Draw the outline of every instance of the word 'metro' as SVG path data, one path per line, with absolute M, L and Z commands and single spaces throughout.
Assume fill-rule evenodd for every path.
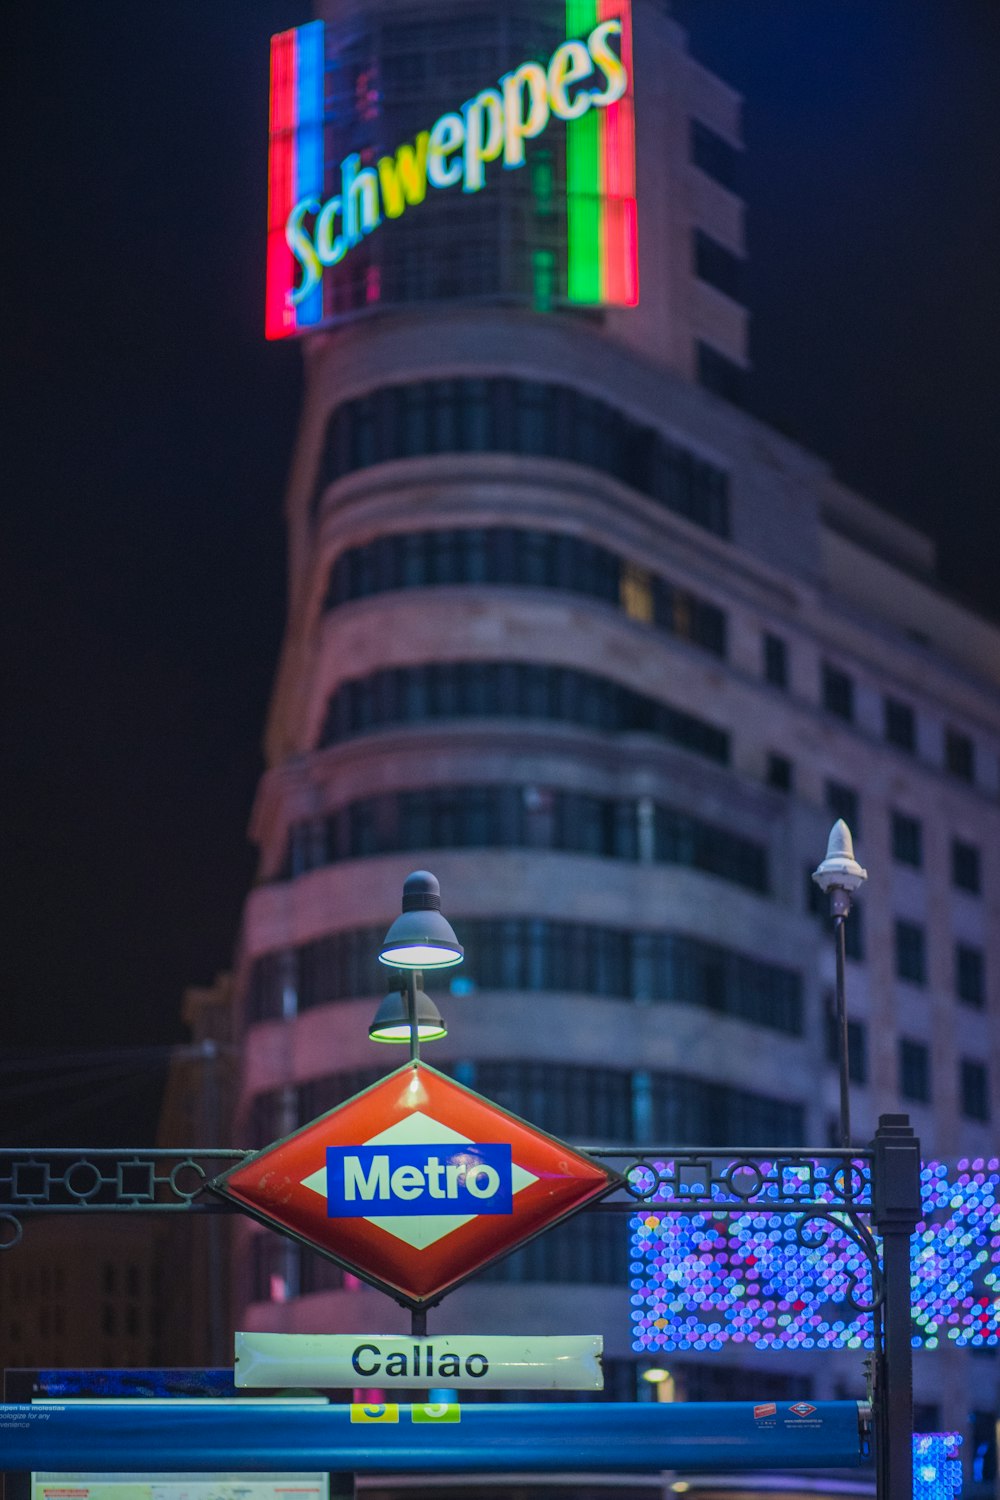
M 335 1218 L 357 1217 L 509 1214 L 513 1213 L 512 1152 L 510 1144 L 470 1143 L 455 1146 L 423 1145 L 327 1146 L 327 1216 Z
M 506 170 L 525 165 L 525 142 L 541 134 L 554 116 L 566 122 L 579 119 L 592 109 L 609 107 L 625 95 L 629 82 L 620 55 L 622 20 L 613 18 L 597 25 L 584 40 L 569 39 L 557 48 L 546 67 L 528 60 L 501 78 L 497 86 L 484 89 L 454 112 L 445 113 L 425 132 L 377 161 L 377 168 L 363 166 L 357 152 L 346 157 L 340 165 L 341 191 L 324 202 L 311 195 L 296 201 L 286 222 L 285 239 L 301 270 L 301 282 L 290 298 L 296 306 L 320 285 L 324 267 L 336 265 L 386 218 L 394 219 L 425 199 L 428 186 L 440 189 L 461 185 L 463 192 L 476 193 L 485 186 L 485 165 L 501 159 Z

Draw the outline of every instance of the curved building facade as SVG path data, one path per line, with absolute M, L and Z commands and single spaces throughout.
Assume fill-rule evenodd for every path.
M 320 40 L 325 105 L 324 186 L 300 221 L 328 255 L 307 326 L 288 312 L 303 340 L 307 390 L 287 498 L 290 605 L 252 831 L 260 850 L 259 882 L 247 901 L 234 975 L 244 1053 L 238 1138 L 262 1146 L 372 1082 L 398 1059 L 367 1036 L 385 981 L 375 956 L 409 870 L 432 868 L 467 956 L 463 969 L 427 983 L 450 1028 L 426 1059 L 555 1134 L 586 1144 L 828 1145 L 838 1083 L 827 1053 L 833 953 L 807 892 L 833 816 L 846 815 L 873 876 L 851 931 L 856 1136 L 868 1139 L 881 1109 L 909 1108 L 930 1150 L 985 1153 L 1000 1066 L 984 1000 L 955 995 L 960 948 L 995 974 L 987 907 L 1000 885 L 997 850 L 997 633 L 935 592 L 929 543 L 837 485 L 821 462 L 748 417 L 734 402 L 747 364 L 738 98 L 688 56 L 683 35 L 658 6 L 423 4 L 331 4 Z M 507 170 L 480 121 L 483 186 L 417 190 L 394 220 L 378 162 L 431 121 L 491 88 L 507 109 L 503 81 L 526 59 L 541 69 L 567 38 L 587 36 L 609 16 L 625 21 L 608 46 L 634 79 L 635 168 L 638 264 L 574 299 L 571 239 L 604 222 L 602 246 L 629 250 L 629 182 L 584 175 L 569 118 L 525 136 L 523 170 Z M 589 1214 L 535 1243 L 431 1312 L 433 1329 L 604 1333 L 611 1394 L 632 1394 L 637 1363 L 629 1330 L 627 1229 L 614 1215 Z M 242 1327 L 360 1332 L 406 1326 L 403 1313 L 335 1269 L 246 1224 L 238 1243 Z M 904 1040 L 933 1053 L 936 1093 L 921 1101 L 899 1069 Z M 333 259 L 378 177 L 378 222 Z M 902 818 L 919 825 L 926 861 L 900 859 Z M 744 1395 L 737 1350 L 709 1394 Z M 953 884 L 955 849 L 969 850 L 978 891 Z M 962 1107 L 969 1063 L 978 1068 L 978 1112 Z M 442 173 L 460 160 L 454 144 L 438 154 Z M 533 74 L 515 96 L 528 119 Z M 809 1388 L 832 1395 L 835 1369 Z

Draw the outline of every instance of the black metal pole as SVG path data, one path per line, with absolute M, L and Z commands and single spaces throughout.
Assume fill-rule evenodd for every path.
M 876 1350 L 877 1364 L 875 1390 L 877 1500 L 912 1500 L 913 1482 L 912 1438 L 913 1426 L 912 1332 L 910 1240 L 921 1217 L 920 1147 L 905 1114 L 882 1114 L 874 1141 L 875 1159 L 873 1166 L 873 1222 L 883 1239 L 882 1261 L 884 1285 L 882 1350 Z
M 845 1148 L 851 1145 L 849 1049 L 845 970 L 846 962 L 846 922 L 851 902 L 849 893 L 841 888 L 834 888 L 830 893 L 835 933 L 836 973 L 836 1027 L 837 1031 L 840 1099 L 839 1144 Z
M 409 1039 L 410 1045 L 409 1058 L 411 1062 L 419 1062 L 419 1034 L 417 1016 L 416 994 L 418 985 L 418 976 L 415 970 L 407 969 L 406 976 L 407 1014 L 409 1026 Z

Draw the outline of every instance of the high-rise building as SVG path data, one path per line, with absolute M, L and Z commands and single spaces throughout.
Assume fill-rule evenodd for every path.
M 583 1 L 323 0 L 317 22 L 275 42 L 268 329 L 301 335 L 307 390 L 288 491 L 289 615 L 266 734 L 267 765 L 252 818 L 260 877 L 246 904 L 233 977 L 244 1065 L 234 1137 L 260 1147 L 354 1093 L 397 1060 L 367 1038 L 386 981 L 375 957 L 408 871 L 431 868 L 468 957 L 456 980 L 428 984 L 450 1028 L 427 1060 L 556 1134 L 587 1144 L 830 1145 L 839 1089 L 830 1041 L 834 951 L 810 879 L 835 816 L 847 819 L 870 878 L 848 926 L 854 1138 L 868 1140 L 881 1110 L 908 1110 L 928 1154 L 988 1157 L 1000 1103 L 1000 1043 L 995 1025 L 1000 879 L 1000 631 L 941 592 L 930 540 L 840 485 L 823 462 L 739 409 L 747 357 L 739 97 L 697 63 L 661 4 Z M 627 1230 L 615 1216 L 594 1214 L 539 1240 L 431 1313 L 438 1330 L 604 1332 L 611 1392 L 628 1393 L 637 1367 L 628 1322 Z M 316 1258 L 247 1223 L 236 1238 L 240 1325 L 285 1330 L 388 1330 L 392 1304 Z M 951 1382 L 918 1362 L 918 1396 L 948 1425 L 997 1406 L 997 1374 L 982 1360 Z M 797 1356 L 780 1366 L 797 1390 L 861 1392 L 860 1358 Z M 731 1348 L 688 1377 L 691 1390 L 746 1395 L 756 1358 Z

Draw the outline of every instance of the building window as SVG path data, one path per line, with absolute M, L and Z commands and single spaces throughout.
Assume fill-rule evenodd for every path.
M 887 697 L 884 701 L 884 731 L 886 742 L 901 750 L 912 753 L 916 750 L 916 722 L 914 710 L 911 706 L 898 700 Z
M 955 949 L 955 975 L 956 991 L 960 1000 L 977 1008 L 984 1008 L 986 1001 L 985 968 L 985 954 L 980 948 L 957 942 Z
M 952 844 L 952 883 L 955 888 L 974 894 L 981 893 L 981 866 L 979 847 L 954 838 Z
M 771 685 L 784 690 L 788 689 L 788 657 L 787 642 L 782 638 L 769 633 L 763 636 L 764 678 Z
M 828 812 L 836 819 L 843 819 L 856 839 L 861 831 L 859 797 L 855 789 L 838 782 L 828 781 L 825 788 L 825 799 Z
M 928 1103 L 931 1097 L 930 1066 L 929 1048 L 923 1043 L 904 1038 L 899 1042 L 899 1090 L 902 1097 L 917 1102 Z
M 854 687 L 852 679 L 847 673 L 825 662 L 822 665 L 822 702 L 825 710 L 848 722 L 852 722 L 854 718 Z
M 574 724 L 609 733 L 645 733 L 724 765 L 729 763 L 730 746 L 728 733 L 686 712 L 636 692 L 608 678 L 570 668 L 551 667 L 535 663 L 464 661 L 388 669 L 341 683 L 329 701 L 319 743 L 322 748 L 391 726 L 484 717 L 539 719 Z
M 867 1082 L 868 1070 L 866 1029 L 862 1022 L 849 1019 L 847 1024 L 848 1042 L 848 1070 L 850 1081 L 862 1086 Z M 840 1054 L 840 1039 L 834 998 L 831 994 L 826 997 L 825 1015 L 826 1019 L 826 1039 L 827 1061 L 839 1066 Z
M 922 867 L 923 860 L 922 843 L 922 825 L 920 820 L 897 811 L 892 811 L 891 818 L 892 853 L 895 861 L 917 868 Z
M 972 739 L 967 735 L 949 726 L 945 732 L 945 767 L 950 774 L 964 781 L 971 783 L 975 777 L 975 749 Z
M 287 880 L 300 865 L 304 850 L 318 868 L 341 860 L 428 849 L 459 848 L 541 848 L 627 860 L 638 859 L 640 826 L 645 816 L 638 802 L 554 789 L 493 785 L 485 786 L 445 786 L 386 794 L 349 804 L 321 819 L 290 827 L 286 856 L 279 877 Z M 769 888 L 767 850 L 761 843 L 666 805 L 652 806 L 652 841 L 654 862 L 686 866 L 765 894 Z M 545 799 L 546 817 L 543 825 L 529 814 L 539 795 Z
M 501 377 L 425 381 L 384 388 L 341 405 L 330 415 L 313 504 L 315 514 L 325 487 L 354 472 L 384 461 L 452 453 L 505 453 L 562 460 L 603 473 L 717 535 L 729 535 L 728 476 L 723 470 L 606 403 L 566 386 Z
M 898 978 L 918 985 L 926 985 L 926 939 L 923 927 L 907 920 L 898 919 L 895 924 L 895 941 L 896 973 Z
M 743 286 L 745 262 L 741 256 L 704 231 L 696 228 L 693 235 L 694 273 L 697 278 L 737 302 L 744 302 Z
M 648 1004 L 687 1004 L 791 1035 L 803 1034 L 802 977 L 798 971 L 682 934 L 645 929 L 633 930 L 528 918 L 470 919 L 458 922 L 466 956 L 462 974 L 480 990 L 577 993 Z M 340 1001 L 378 995 L 385 986 L 384 971 L 376 959 L 384 928 L 360 928 L 331 934 L 286 952 L 260 955 L 251 968 L 247 1015 L 250 1024 L 282 1016 L 283 984 L 294 974 L 301 1011 Z M 311 1098 L 303 1118 L 311 1119 L 366 1085 L 353 1074 L 340 1096 Z M 287 1132 L 278 1116 L 260 1124 L 254 1139 L 271 1139 Z
M 439 530 L 389 535 L 340 554 L 331 566 L 324 608 L 329 611 L 354 600 L 396 590 L 456 586 L 501 586 L 551 589 L 591 598 L 621 608 L 629 617 L 679 637 L 720 657 L 726 653 L 726 618 L 724 612 L 715 605 L 580 537 L 516 528 L 499 527 Z
M 769 786 L 775 789 L 787 792 L 793 790 L 794 778 L 794 770 L 792 762 L 786 757 L 775 752 L 769 752 L 767 763 L 766 781 Z
M 690 124 L 690 158 L 694 165 L 714 180 L 732 192 L 738 192 L 742 151 L 701 121 L 692 117 Z
M 988 1121 L 990 1117 L 990 1106 L 987 1068 L 983 1063 L 968 1059 L 962 1059 L 960 1063 L 960 1091 L 962 1112 L 967 1118 L 977 1121 Z
M 697 381 L 705 389 L 736 406 L 743 406 L 746 402 L 746 369 L 735 361 L 704 341 L 698 340 L 696 344 L 697 368 Z

